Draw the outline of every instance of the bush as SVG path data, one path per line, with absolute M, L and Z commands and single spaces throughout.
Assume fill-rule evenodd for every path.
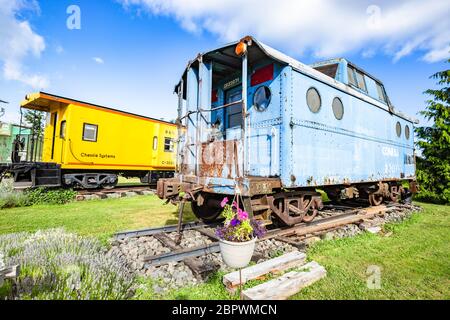
M 26 196 L 22 193 L 18 192 L 9 192 L 11 193 L 6 193 L 0 194 L 0 209 L 12 208 L 17 207 L 27 206 L 27 200 Z
M 24 192 L 14 191 L 12 185 L 3 182 L 0 185 L 0 209 L 37 205 L 38 204 L 52 204 L 52 205 L 69 203 L 75 199 L 76 192 L 70 189 L 52 189 L 42 188 L 30 189 Z
M 76 195 L 76 192 L 70 189 L 55 189 L 37 188 L 35 189 L 30 189 L 25 192 L 26 200 L 27 205 L 46 204 L 63 204 L 68 203 L 74 200 Z
M 106 255 L 105 250 L 97 239 L 85 238 L 71 233 L 67 233 L 62 229 L 51 229 L 44 231 L 39 231 L 35 233 L 17 233 L 0 236 L 0 252 L 4 257 L 4 264 L 9 265 L 19 264 L 21 269 L 19 277 L 14 280 L 7 280 L 0 289 L 0 299 L 74 299 L 79 300 L 92 299 L 96 300 L 111 299 L 124 299 L 130 297 L 132 285 L 134 280 L 127 269 L 126 262 L 113 255 Z
M 446 190 L 443 195 L 439 195 L 431 191 L 421 189 L 419 193 L 418 193 L 414 196 L 414 200 L 424 202 L 439 204 L 450 204 L 450 190 Z

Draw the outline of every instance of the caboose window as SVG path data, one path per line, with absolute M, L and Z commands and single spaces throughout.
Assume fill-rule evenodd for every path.
M 376 82 L 377 91 L 378 95 L 378 99 L 386 103 L 387 103 L 387 101 L 384 89 L 382 85 L 380 83 Z
M 400 122 L 397 122 L 396 125 L 396 133 L 399 138 L 401 135 L 402 128 Z
M 63 139 L 65 138 L 66 124 L 66 120 L 62 120 L 64 121 L 61 121 L 60 128 L 60 138 Z
M 159 137 L 155 136 L 153 138 L 153 150 L 157 150 L 158 146 L 158 138 Z
M 343 118 L 344 112 L 344 107 L 342 102 L 340 98 L 336 97 L 333 99 L 332 106 L 333 112 L 335 117 L 337 120 L 341 120 Z
M 97 141 L 98 125 L 97 125 L 85 123 L 83 125 L 83 140 L 86 141 L 95 142 Z
M 316 113 L 320 110 L 321 106 L 321 98 L 319 92 L 313 87 L 312 87 L 308 89 L 306 96 L 307 104 L 311 112 Z
M 173 152 L 174 150 L 174 146 L 173 139 L 171 138 L 167 138 L 166 136 L 164 143 L 164 151 L 167 152 Z
M 354 69 L 350 67 L 347 68 L 348 74 L 348 78 L 349 84 L 355 86 L 356 88 L 357 84 L 355 76 Z
M 356 76 L 358 88 L 360 88 L 362 90 L 367 92 L 364 76 L 363 74 L 358 71 L 356 71 Z
M 260 86 L 255 92 L 253 98 L 253 103 L 257 110 L 260 111 L 264 111 L 268 108 L 271 98 L 271 92 L 268 86 Z
M 406 125 L 405 128 L 405 137 L 408 141 L 410 137 L 410 129 L 408 125 Z

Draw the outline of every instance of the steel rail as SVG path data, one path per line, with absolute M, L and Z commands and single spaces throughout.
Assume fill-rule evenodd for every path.
M 161 233 L 168 233 L 177 231 L 178 225 L 168 225 L 166 226 L 134 230 L 125 231 L 116 233 L 113 237 L 117 240 L 122 240 L 126 238 L 140 237 L 145 236 L 150 236 Z M 193 230 L 206 227 L 212 227 L 217 226 L 217 223 L 213 224 L 206 224 L 202 222 L 198 221 L 193 221 L 195 222 L 186 223 L 182 225 L 181 229 L 182 231 L 187 230 Z
M 201 246 L 193 248 L 185 248 L 164 254 L 146 257 L 144 260 L 144 267 L 147 268 L 151 266 L 159 266 L 171 262 L 178 262 L 186 259 L 187 258 L 191 258 L 213 253 L 216 253 L 220 251 L 219 243 L 215 243 Z

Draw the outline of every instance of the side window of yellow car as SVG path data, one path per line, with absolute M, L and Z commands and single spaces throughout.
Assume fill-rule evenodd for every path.
M 60 128 L 60 137 L 61 139 L 65 139 L 66 133 L 66 120 L 62 120 L 64 121 L 61 121 Z
M 98 125 L 85 123 L 83 125 L 83 135 L 82 137 L 83 141 L 96 142 L 97 142 L 98 132 Z
M 159 137 L 155 136 L 153 138 L 153 150 L 155 150 L 155 152 L 158 148 L 158 138 Z
M 164 144 L 164 151 L 167 152 L 173 152 L 174 150 L 174 143 L 172 138 L 165 137 Z

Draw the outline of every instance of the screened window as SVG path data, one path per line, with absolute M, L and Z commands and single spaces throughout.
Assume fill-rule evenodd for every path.
M 83 140 L 86 141 L 96 142 L 97 140 L 98 127 L 97 125 L 84 123 L 83 126 Z
M 172 138 L 168 138 L 166 137 L 164 141 L 164 151 L 167 152 L 173 152 L 174 150 L 174 143 Z
M 386 103 L 387 103 L 387 101 L 384 89 L 382 85 L 380 83 L 376 82 L 377 91 L 378 95 L 378 99 Z
M 66 126 L 66 120 L 63 120 L 60 125 L 60 138 L 63 139 L 65 138 Z
M 153 150 L 157 150 L 158 146 L 158 137 L 156 136 L 154 136 L 153 141 Z

